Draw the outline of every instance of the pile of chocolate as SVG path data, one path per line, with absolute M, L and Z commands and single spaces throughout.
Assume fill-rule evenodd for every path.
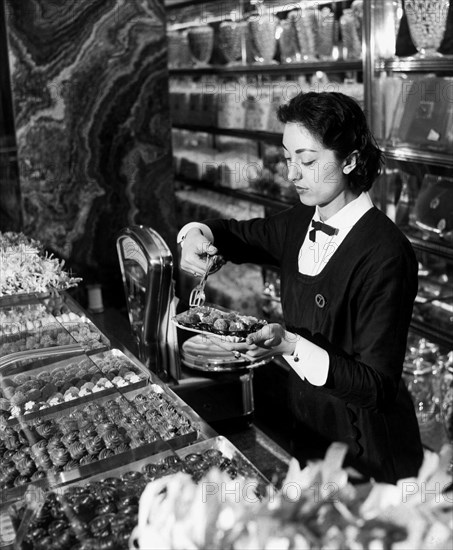
M 0 344 L 0 355 L 3 356 L 17 352 L 65 345 L 73 344 L 74 340 L 68 332 L 64 328 L 59 325 L 54 324 L 44 326 L 38 330 L 31 332 L 25 332 L 18 334 L 14 334 L 4 335 Z
M 234 479 L 239 475 L 252 479 L 254 475 L 253 470 L 239 457 L 227 458 L 220 450 L 212 448 L 200 453 L 191 453 L 182 458 L 175 455 L 168 456 L 155 463 L 147 463 L 138 471 L 127 471 L 119 477 L 109 477 L 100 481 L 94 481 L 47 494 L 42 507 L 37 511 L 29 524 L 20 546 L 24 550 L 48 550 L 53 548 L 81 550 L 108 549 L 123 549 L 128 547 L 128 540 L 137 520 L 139 499 L 148 482 L 176 472 L 182 471 L 191 475 L 195 481 L 200 481 L 210 468 L 216 466 Z M 10 508 L 12 521 L 17 533 L 27 508 L 23 502 Z
M 51 407 L 111 388 L 118 387 L 123 387 L 139 382 L 145 378 L 144 374 L 130 362 L 122 358 L 111 357 L 107 356 L 103 359 L 97 359 L 95 364 L 89 359 L 85 358 L 73 361 L 66 366 L 57 367 L 52 370 L 43 370 L 39 374 L 23 373 L 3 378 L 0 389 L 0 409 L 9 412 L 11 416 L 15 417 Z
M 244 315 L 234 312 L 225 312 L 209 306 L 193 307 L 187 311 L 176 315 L 175 319 L 180 325 L 199 330 L 201 330 L 224 336 L 234 336 L 244 338 L 249 334 L 258 331 L 268 323 L 264 320 L 258 320 L 256 317 Z
M 57 318 L 53 315 L 41 304 L 32 304 L 0 310 L 0 355 L 2 356 L 17 352 L 61 345 L 72 344 L 75 340 L 88 350 L 96 349 L 108 344 L 107 340 L 97 328 L 88 318 L 69 311 L 67 306 L 63 304 L 63 308 L 68 311 L 64 313 L 58 312 Z
M 192 432 L 197 433 L 189 419 L 175 409 L 164 395 L 155 391 L 150 386 L 145 394 L 138 394 L 131 403 L 122 397 L 109 400 L 102 404 L 94 402 L 75 410 L 68 415 L 60 417 L 39 418 L 29 422 L 10 426 L 0 424 L 0 488 L 7 489 L 36 481 L 49 476 L 51 479 L 64 471 L 69 471 L 94 462 L 99 461 L 158 440 L 162 438 L 167 440 Z

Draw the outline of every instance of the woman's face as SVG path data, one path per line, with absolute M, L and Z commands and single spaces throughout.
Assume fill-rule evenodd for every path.
M 346 163 L 339 162 L 335 155 L 334 151 L 327 149 L 304 127 L 299 123 L 290 122 L 285 125 L 283 137 L 283 146 L 288 169 L 288 180 L 294 183 L 297 192 L 302 203 L 309 206 L 326 206 L 335 201 L 342 203 L 344 197 L 348 203 L 348 198 L 351 193 L 347 185 L 347 178 L 342 169 Z

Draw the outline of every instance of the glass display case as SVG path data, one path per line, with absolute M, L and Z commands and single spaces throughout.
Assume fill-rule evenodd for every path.
M 30 542 L 25 543 L 30 522 L 50 501 L 60 510 L 57 516 L 45 514 L 49 524 L 59 520 L 62 532 L 45 533 L 37 528 L 32 531 L 37 546 L 48 547 L 49 536 L 55 540 L 65 532 L 60 548 L 89 538 L 105 541 L 115 530 L 117 515 L 104 515 L 118 509 L 124 521 L 120 530 L 125 537 L 129 536 L 136 521 L 136 508 L 118 506 L 126 496 L 127 483 L 136 479 L 124 465 L 146 462 L 156 464 L 155 456 L 165 454 L 166 462 L 158 467 L 163 470 L 172 461 L 184 464 L 175 452 L 195 442 L 204 442 L 204 452 L 213 447 L 208 442 L 217 434 L 159 378 L 124 348 L 108 339 L 92 322 L 74 300 L 64 292 L 50 297 L 23 294 L 14 306 L 14 295 L 0 305 L 1 334 L 0 340 L 0 479 L 2 490 L 0 509 L 1 530 L 0 547 L 12 547 L 14 541 L 30 546 Z M 74 518 L 82 508 L 91 520 L 97 515 L 93 492 L 81 508 L 63 497 L 62 487 L 74 483 L 84 487 L 92 479 L 91 489 L 98 486 L 114 469 L 119 483 L 124 482 L 124 493 L 113 492 L 109 510 L 102 510 L 104 528 L 97 532 L 87 525 L 79 532 Z M 142 483 L 150 479 L 142 474 Z M 135 492 L 133 498 L 137 501 L 139 493 Z M 148 465 L 147 472 L 156 467 Z M 44 515 L 37 522 L 41 525 Z
M 451 438 L 451 417 L 451 351 L 453 347 L 453 154 L 453 36 L 452 32 L 453 7 L 448 0 L 417 2 L 410 0 L 373 0 L 364 3 L 367 40 L 369 44 L 365 58 L 365 93 L 367 110 L 372 129 L 386 155 L 385 171 L 375 185 L 375 201 L 408 237 L 414 248 L 419 264 L 419 290 L 415 302 L 404 372 L 413 397 L 424 443 L 429 447 L 438 449 L 441 442 Z
M 449 348 L 453 348 L 452 262 L 453 258 L 453 67 L 452 27 L 453 11 L 449 1 L 425 2 L 388 0 L 365 2 L 365 17 L 370 46 L 365 59 L 365 81 L 367 108 L 373 131 L 386 155 L 386 168 L 376 186 L 376 196 L 378 204 L 409 238 L 416 252 L 419 263 L 419 293 L 414 307 L 413 328 L 417 333 Z

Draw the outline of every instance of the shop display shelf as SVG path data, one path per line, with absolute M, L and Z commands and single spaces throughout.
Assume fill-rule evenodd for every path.
M 443 55 L 445 56 L 421 58 L 414 57 L 385 59 L 380 59 L 375 62 L 375 70 L 379 72 L 424 72 L 453 73 L 453 55 Z
M 406 234 L 406 235 L 414 248 L 419 251 L 429 253 L 447 259 L 453 259 L 453 242 L 450 246 L 447 243 L 437 242 L 431 240 L 427 240 L 410 234 Z
M 187 124 L 179 124 L 175 123 L 172 127 L 176 129 L 197 132 L 202 132 L 219 135 L 231 136 L 248 139 L 263 140 L 280 145 L 282 141 L 282 133 L 263 131 L 242 129 L 222 128 L 210 126 Z
M 453 169 L 453 154 L 442 153 L 431 151 L 421 150 L 410 147 L 402 146 L 392 146 L 384 144 L 380 144 L 381 147 L 387 158 L 394 160 L 406 162 L 411 162 L 442 167 Z
M 204 6 L 207 4 L 206 0 L 165 0 L 165 9 L 169 11 L 170 15 L 172 9 L 178 9 L 200 5 Z M 294 3 L 286 3 L 282 0 L 279 2 L 278 1 L 272 2 L 271 8 L 273 13 L 278 13 L 293 10 L 297 7 Z M 315 7 L 328 4 L 340 3 L 344 0 L 304 0 L 304 7 Z M 235 3 L 239 6 L 239 1 Z
M 413 318 L 410 325 L 412 330 L 419 335 L 428 339 L 436 343 L 449 349 L 453 349 L 453 335 L 445 330 L 442 330 L 438 327 L 430 323 L 425 323 Z
M 177 176 L 177 181 L 197 188 L 210 190 L 228 196 L 237 198 L 242 200 L 246 200 L 276 210 L 283 210 L 291 207 L 294 203 L 273 198 L 262 195 L 250 189 L 234 189 L 217 185 L 213 185 L 207 182 Z
M 268 65 L 262 64 L 245 65 L 241 64 L 228 66 L 217 65 L 198 67 L 189 67 L 173 68 L 169 69 L 170 76 L 186 76 L 209 75 L 258 75 L 281 76 L 308 74 L 315 73 L 319 71 L 327 73 L 341 73 L 362 71 L 363 67 L 361 60 L 330 60 L 328 61 L 313 61 L 302 63 L 272 64 Z

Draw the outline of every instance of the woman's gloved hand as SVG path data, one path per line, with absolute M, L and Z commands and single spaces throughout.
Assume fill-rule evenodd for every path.
M 195 276 L 199 276 L 203 275 L 206 269 L 206 263 L 208 258 L 218 254 L 218 250 L 206 236 L 197 228 L 193 228 L 185 235 L 184 244 L 181 250 L 181 258 L 180 265 L 181 269 Z M 217 271 L 225 262 L 222 257 L 218 256 L 211 269 L 210 273 Z

